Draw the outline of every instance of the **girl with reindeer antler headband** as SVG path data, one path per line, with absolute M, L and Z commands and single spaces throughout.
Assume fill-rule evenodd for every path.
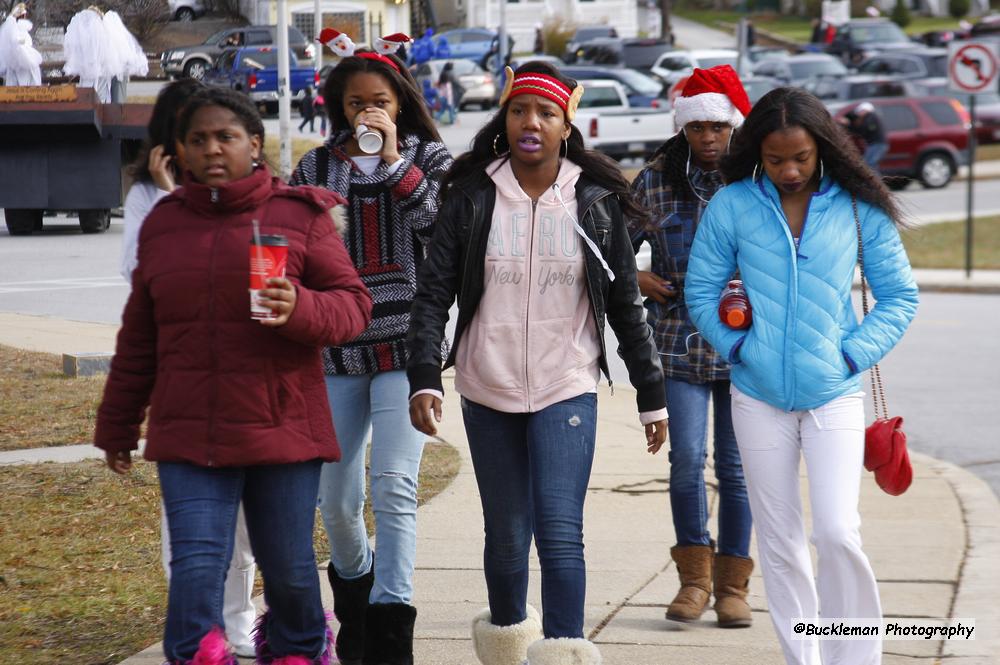
M 405 339 L 410 326 L 409 308 L 416 291 L 416 277 L 437 214 L 440 183 L 452 161 L 436 129 L 413 78 L 394 52 L 410 38 L 400 33 L 376 39 L 371 50 L 357 50 L 348 35 L 326 28 L 318 39 L 342 58 L 328 77 L 322 92 L 332 129 L 326 143 L 303 156 L 290 182 L 324 187 L 343 195 L 350 202 L 344 242 L 359 274 L 373 296 L 374 308 L 371 325 L 352 343 L 324 350 L 324 363 L 329 400 L 343 456 L 339 463 L 325 465 L 320 486 L 320 507 L 332 552 L 327 573 L 335 596 L 334 610 L 340 624 L 335 648 L 340 662 L 412 663 L 412 639 L 416 610 L 412 605 L 412 582 L 416 542 L 416 488 L 424 437 L 411 427 L 408 414 Z M 371 431 L 371 491 L 378 556 L 373 555 L 363 520 L 366 445 Z M 361 124 L 383 136 L 381 150 L 373 155 L 361 150 L 355 130 Z
M 595 448 L 598 381 L 609 374 L 603 327 L 610 321 L 637 393 L 638 409 L 648 451 L 655 453 L 665 441 L 667 417 L 661 367 L 641 303 L 626 219 L 642 216 L 615 161 L 585 148 L 580 130 L 571 124 L 584 89 L 545 62 L 528 62 L 515 72 L 508 69 L 500 110 L 475 137 L 471 151 L 457 159 L 446 179 L 446 192 L 429 255 L 420 272 L 408 337 L 411 419 L 416 429 L 433 436 L 442 410 L 442 340 L 450 306 L 461 293 L 453 347 L 444 367 L 455 366 L 455 388 L 462 396 L 462 410 L 481 498 L 486 530 L 484 569 L 490 604 L 473 621 L 473 648 L 482 664 L 600 663 L 600 653 L 583 635 L 586 576 L 582 539 L 584 502 Z M 533 535 L 541 563 L 543 619 L 526 602 L 529 555 Z

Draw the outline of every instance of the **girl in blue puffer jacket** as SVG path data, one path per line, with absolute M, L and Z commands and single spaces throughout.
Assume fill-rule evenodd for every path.
M 780 88 L 763 97 L 752 109 L 721 168 L 729 185 L 712 198 L 698 229 L 689 264 L 685 295 L 692 319 L 705 338 L 732 363 L 732 417 L 747 484 L 770 613 L 788 664 L 874 665 L 880 662 L 880 641 L 817 641 L 791 639 L 791 618 L 835 617 L 879 619 L 881 610 L 875 576 L 861 546 L 858 508 L 865 424 L 861 373 L 879 361 L 900 339 L 916 312 L 917 291 L 897 228 L 902 223 L 899 209 L 883 183 L 864 163 L 818 99 L 800 89 Z M 749 330 L 729 329 L 718 317 L 719 294 L 737 268 L 742 277 L 754 312 Z M 850 298 L 859 241 L 854 209 L 855 204 L 863 243 L 865 273 L 878 304 L 859 322 Z M 814 582 L 799 493 L 800 455 L 806 460 L 818 567 Z

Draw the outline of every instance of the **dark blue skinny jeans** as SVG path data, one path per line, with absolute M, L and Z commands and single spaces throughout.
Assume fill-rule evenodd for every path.
M 203 467 L 191 464 L 159 462 L 158 467 L 161 489 L 169 526 L 172 556 L 168 606 L 163 649 L 169 662 L 192 660 L 202 638 L 215 626 L 223 627 L 223 586 L 232 553 L 238 510 L 242 499 L 251 546 L 264 578 L 264 597 L 270 612 L 265 632 L 270 652 L 276 656 L 299 655 L 315 658 L 325 649 L 326 629 L 312 540 L 321 464 L 319 460 L 290 464 L 228 468 Z
M 669 493 L 676 538 L 679 545 L 708 545 L 712 543 L 708 528 L 709 509 L 704 475 L 707 453 L 708 412 L 710 397 L 714 408 L 714 463 L 719 492 L 718 553 L 748 558 L 752 523 L 741 461 L 732 424 L 730 400 L 730 383 L 727 379 L 697 384 L 667 378 L 665 384 L 669 414 L 670 476 Z
M 463 415 L 483 509 L 485 528 L 484 568 L 492 623 L 501 627 L 518 623 L 526 619 L 526 601 L 529 571 L 528 562 L 532 535 L 540 558 L 544 637 L 582 638 L 586 579 L 583 545 L 583 509 L 593 460 L 596 432 L 596 394 L 586 394 L 557 403 L 535 413 L 502 413 L 462 398 Z

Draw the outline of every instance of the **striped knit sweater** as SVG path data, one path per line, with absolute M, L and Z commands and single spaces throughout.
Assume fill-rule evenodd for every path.
M 326 144 L 304 155 L 292 175 L 290 183 L 314 185 L 340 193 L 349 200 L 347 227 L 343 239 L 360 277 L 371 293 L 373 304 L 372 319 L 368 329 L 347 345 L 325 349 L 324 368 L 327 373 L 358 375 L 406 368 L 405 340 L 409 325 L 409 311 L 416 292 L 416 275 L 438 211 L 440 182 L 453 161 L 443 143 L 423 141 L 413 135 L 401 140 L 400 152 L 403 162 L 391 175 L 385 162 L 370 176 L 359 170 L 343 150 L 351 132 L 341 131 L 331 136 Z

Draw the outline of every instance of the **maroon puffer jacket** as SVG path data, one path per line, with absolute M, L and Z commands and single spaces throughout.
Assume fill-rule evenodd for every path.
M 204 466 L 235 466 L 288 463 L 317 459 L 336 461 L 340 456 L 330 415 L 320 355 L 320 347 L 341 345 L 363 332 L 370 320 L 371 298 L 355 271 L 328 210 L 345 200 L 327 191 L 309 187 L 288 187 L 261 167 L 250 176 L 215 189 L 191 181 L 155 206 L 141 228 L 137 267 L 97 421 L 95 444 L 106 451 L 136 450 L 144 411 L 150 406 L 145 458 L 156 461 L 182 461 Z M 287 325 L 269 329 L 249 317 L 249 249 L 254 217 L 260 221 L 263 234 L 283 234 L 290 240 L 286 276 L 297 285 L 297 304 Z

